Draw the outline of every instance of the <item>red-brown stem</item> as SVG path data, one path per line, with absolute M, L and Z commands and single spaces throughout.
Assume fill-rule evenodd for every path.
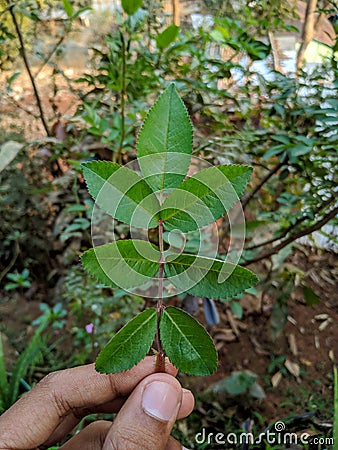
M 162 220 L 159 220 L 159 244 L 160 252 L 159 277 L 157 308 L 158 315 L 157 318 L 157 329 L 156 334 L 157 352 L 158 350 L 156 361 L 155 372 L 165 372 L 165 353 L 162 346 L 160 335 L 160 324 L 162 313 L 164 308 L 162 300 L 163 300 L 163 278 L 164 264 L 165 260 L 164 257 L 163 234 L 163 224 Z

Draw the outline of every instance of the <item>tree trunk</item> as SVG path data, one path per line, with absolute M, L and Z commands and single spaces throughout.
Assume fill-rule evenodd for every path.
M 304 61 L 305 53 L 308 46 L 314 36 L 315 26 L 315 13 L 317 6 L 317 0 L 308 0 L 303 27 L 302 34 L 302 41 L 298 52 L 296 68 L 298 72 L 302 68 Z
M 268 37 L 270 42 L 272 53 L 274 70 L 280 72 L 280 73 L 284 73 L 281 65 L 280 62 L 279 54 L 278 43 L 275 37 L 271 31 L 268 32 Z
M 173 20 L 173 24 L 177 26 L 180 26 L 180 5 L 179 0 L 172 0 L 172 4 Z

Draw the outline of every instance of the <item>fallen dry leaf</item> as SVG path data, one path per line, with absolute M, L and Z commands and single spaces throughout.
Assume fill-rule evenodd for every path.
M 298 350 L 295 335 L 292 333 L 291 332 L 288 336 L 288 341 L 290 350 L 293 355 L 296 356 L 298 355 Z
M 218 341 L 231 342 L 235 341 L 238 338 L 232 332 L 230 333 L 216 333 L 213 337 L 215 341 Z
M 323 322 L 319 325 L 318 329 L 321 331 L 325 330 L 330 323 L 331 321 L 332 323 L 332 319 L 329 317 L 328 319 Z
M 300 373 L 300 367 L 298 363 L 293 362 L 288 359 L 287 358 L 284 364 L 288 371 L 297 378 L 299 377 Z
M 271 383 L 274 388 L 275 388 L 280 384 L 280 380 L 281 382 L 283 376 L 281 372 L 279 370 L 278 372 L 274 374 L 271 378 Z
M 325 320 L 329 318 L 329 315 L 325 313 L 321 314 L 319 314 L 315 316 L 314 315 L 314 319 L 318 320 L 319 321 Z

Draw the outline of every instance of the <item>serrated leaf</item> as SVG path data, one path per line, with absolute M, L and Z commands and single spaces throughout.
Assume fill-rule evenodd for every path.
M 118 286 L 124 289 L 129 289 L 136 286 L 141 286 L 150 281 L 157 273 L 159 268 L 160 254 L 159 250 L 149 242 L 140 240 L 122 240 L 90 249 L 81 256 L 81 260 L 86 270 L 100 282 L 108 286 L 114 287 Z
M 173 365 L 183 372 L 189 374 L 197 376 L 202 375 L 209 375 L 215 371 L 217 367 L 217 352 L 210 336 L 200 323 L 184 311 L 174 307 L 167 307 L 162 314 L 160 324 L 160 329 L 161 341 L 166 354 Z
M 129 15 L 131 15 L 135 13 L 142 5 L 142 0 L 122 0 L 122 7 L 125 12 Z
M 257 276 L 249 270 L 237 265 L 217 260 L 193 255 L 181 254 L 175 260 L 173 255 L 168 256 L 164 265 L 164 270 L 167 277 L 170 277 L 170 282 L 177 288 L 196 296 L 205 297 L 224 300 L 233 297 L 256 284 L 258 280 Z
M 0 147 L 0 172 L 2 171 L 12 162 L 24 145 L 21 143 L 14 141 L 9 141 L 5 143 Z
M 176 25 L 170 25 L 162 32 L 156 37 L 156 43 L 157 47 L 159 50 L 163 50 L 169 46 L 172 42 L 174 42 L 179 32 L 180 27 Z
M 97 371 L 103 373 L 114 373 L 124 371 L 130 369 L 145 357 L 153 341 L 157 325 L 157 311 L 153 308 L 149 308 L 138 315 L 129 322 L 111 339 L 98 356 L 95 366 Z
M 125 223 L 138 227 L 146 229 L 156 227 L 158 223 L 156 215 L 160 207 L 156 196 L 146 182 L 135 172 L 127 167 L 121 166 L 115 163 L 104 161 L 94 161 L 82 164 L 84 176 L 87 184 L 88 190 L 98 205 L 113 217 Z
M 169 188 L 177 187 L 182 182 L 186 175 L 190 164 L 192 149 L 192 126 L 186 109 L 175 88 L 173 83 L 162 94 L 148 114 L 138 137 L 137 148 L 137 156 L 142 173 L 148 184 L 156 191 L 160 191 Z
M 165 228 L 169 230 L 176 229 L 186 232 L 197 230 L 213 222 L 223 216 L 239 198 L 242 194 L 252 172 L 252 168 L 248 166 L 229 165 L 227 166 L 220 166 L 210 167 L 197 173 L 186 180 L 168 196 L 163 205 L 160 215 L 164 223 Z

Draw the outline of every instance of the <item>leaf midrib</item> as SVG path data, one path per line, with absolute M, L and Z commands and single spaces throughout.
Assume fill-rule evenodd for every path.
M 128 336 L 124 341 L 122 345 L 125 345 L 125 342 L 129 342 L 135 334 L 153 318 L 154 314 L 156 314 L 156 310 L 153 308 L 151 308 L 146 311 L 153 310 L 151 315 L 136 328 L 135 328 L 133 332 L 129 334 L 129 338 Z M 116 352 L 121 350 L 118 348 L 116 348 L 115 352 L 112 352 L 112 354 L 115 354 Z M 122 327 L 121 332 L 123 329 Z
M 196 265 L 195 263 L 185 263 L 177 261 L 173 260 L 175 261 L 166 261 L 165 264 L 174 264 L 178 266 L 180 265 L 186 267 L 190 267 L 194 264 L 195 267 Z M 213 258 L 202 257 L 205 259 L 212 261 L 213 263 L 218 262 L 222 264 L 222 265 L 226 264 L 231 266 L 238 267 L 238 265 L 237 265 L 220 260 L 212 259 Z M 212 271 L 216 273 L 220 273 L 221 270 L 218 270 L 214 268 L 211 266 L 209 270 L 208 268 L 208 272 Z M 201 268 L 207 269 L 203 266 L 198 266 L 198 264 L 197 264 L 197 268 Z M 201 258 L 201 257 L 196 256 L 198 257 L 195 257 L 195 261 Z M 189 257 L 192 256 L 193 258 L 193 255 L 185 255 Z
M 195 196 L 196 200 L 195 201 L 191 201 L 190 203 L 186 205 L 185 209 L 186 209 L 192 205 L 196 204 L 199 200 L 204 201 L 202 200 L 211 195 L 211 197 L 214 193 L 210 190 L 210 191 L 206 193 L 200 197 Z M 172 210 L 173 208 L 175 211 L 165 219 L 163 219 L 163 223 L 167 222 L 175 216 L 179 214 L 179 213 L 186 212 L 185 210 L 175 209 L 173 206 Z M 182 191 L 187 192 L 194 194 L 194 192 L 178 187 L 179 188 L 176 188 L 174 192 Z M 229 180 L 226 181 L 228 182 L 226 182 L 220 186 L 219 187 L 223 186 L 228 183 L 230 183 L 233 187 L 233 183 Z M 202 184 L 206 184 L 195 178 L 194 179 Z M 170 195 L 166 200 L 166 201 L 170 199 Z M 223 202 L 222 205 L 224 207 Z M 192 176 L 190 179 L 193 178 Z M 216 198 L 218 198 L 217 195 Z
M 171 109 L 173 109 L 169 107 L 168 112 L 168 116 L 166 133 L 165 138 L 165 150 L 166 148 L 164 162 L 161 180 L 161 189 L 159 190 L 163 191 L 164 187 L 165 178 L 167 162 L 168 154 L 168 140 L 169 130 L 170 126 L 169 126 L 171 118 Z M 171 91 L 169 103 L 170 106 L 172 102 L 172 91 Z
M 199 360 L 203 362 L 204 367 L 209 370 L 209 368 L 202 357 L 201 358 L 200 354 L 186 336 L 186 334 L 182 331 L 174 320 L 170 315 L 169 313 L 166 313 L 166 315 L 170 320 L 170 321 L 179 332 L 180 334 L 189 345 L 195 352 L 199 358 Z
M 106 182 L 116 189 L 125 196 L 131 200 L 134 204 L 142 209 L 150 215 L 152 219 L 156 220 L 158 223 L 158 220 L 154 214 L 154 212 L 149 210 L 150 209 L 145 208 L 144 204 L 136 202 L 132 197 L 128 195 L 128 193 L 131 188 L 126 192 L 123 192 L 123 191 L 119 189 L 119 187 L 112 184 L 106 179 L 90 168 L 89 170 L 105 182 Z M 135 173 L 139 178 L 138 182 L 140 181 L 145 183 L 150 189 L 155 199 L 156 197 L 152 190 L 146 181 L 135 172 Z M 119 206 L 118 205 L 115 212 L 118 210 Z M 121 168 L 123 167 L 122 165 Z M 131 186 L 132 187 L 135 185 Z

